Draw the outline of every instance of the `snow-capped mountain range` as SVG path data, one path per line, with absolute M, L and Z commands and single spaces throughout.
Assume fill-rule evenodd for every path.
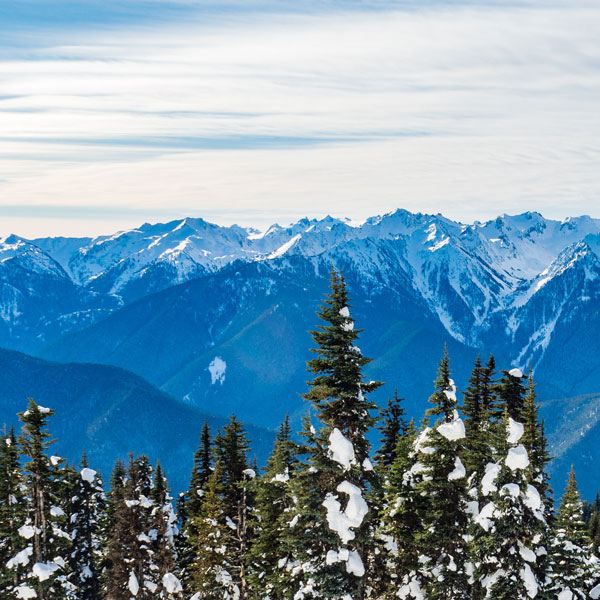
M 586 216 L 557 221 L 546 219 L 538 213 L 499 217 L 492 221 L 465 225 L 438 215 L 415 214 L 402 210 L 356 223 L 330 217 L 320 220 L 303 219 L 285 228 L 275 224 L 264 232 L 237 226 L 223 227 L 198 219 L 187 218 L 163 224 L 145 224 L 136 229 L 96 238 L 46 238 L 27 240 L 13 235 L 0 241 L 0 267 L 4 286 L 0 306 L 0 319 L 15 329 L 26 312 L 26 298 L 35 292 L 35 286 L 12 280 L 11 272 L 26 273 L 71 289 L 86 307 L 57 317 L 78 327 L 83 317 L 86 324 L 105 315 L 108 310 L 172 286 L 216 272 L 235 261 L 272 261 L 296 255 L 315 260 L 323 257 L 350 262 L 364 280 L 392 286 L 399 276 L 422 299 L 454 338 L 471 346 L 479 346 L 487 333 L 502 323 L 511 339 L 518 341 L 523 315 L 545 286 L 574 270 L 583 269 L 580 302 L 590 301 L 585 286 L 596 278 L 600 243 L 600 221 Z M 567 298 L 557 299 L 530 341 L 518 349 L 514 360 L 534 357 L 546 347 Z
M 412 414 L 421 415 L 444 341 L 449 345 L 456 381 L 464 386 L 476 353 L 494 351 L 500 368 L 533 366 L 541 398 L 548 400 L 600 392 L 600 266 L 600 220 L 584 216 L 555 221 L 532 212 L 464 225 L 444 217 L 399 210 L 358 223 L 336 218 L 303 219 L 286 227 L 274 225 L 263 232 L 237 226 L 224 227 L 191 218 L 141 227 L 98 238 L 44 238 L 29 240 L 12 235 L 0 241 L 0 346 L 63 362 L 93 362 L 118 366 L 134 372 L 171 395 L 221 415 L 235 411 L 242 419 L 273 428 L 287 411 L 297 416 L 305 409 L 297 393 L 305 391 L 305 364 L 312 341 L 307 332 L 317 324 L 314 312 L 327 287 L 328 272 L 332 264 L 342 268 L 349 284 L 357 326 L 366 328 L 359 343 L 365 354 L 376 359 L 368 366 L 371 375 L 387 382 L 380 399 L 397 387 Z M 561 416 L 554 403 L 549 426 Z

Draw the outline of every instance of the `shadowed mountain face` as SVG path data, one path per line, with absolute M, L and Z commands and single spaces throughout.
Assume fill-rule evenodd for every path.
M 234 411 L 242 420 L 274 428 L 289 411 L 297 423 L 307 407 L 299 395 L 306 390 L 306 362 L 312 342 L 309 332 L 319 323 L 314 311 L 327 290 L 327 278 L 331 264 L 343 270 L 349 286 L 356 325 L 365 329 L 358 342 L 364 354 L 373 358 L 366 375 L 388 382 L 375 396 L 381 403 L 397 387 L 411 415 L 419 416 L 424 410 L 444 342 L 449 345 L 454 377 L 460 389 L 465 385 L 476 354 L 494 352 L 499 368 L 533 366 L 541 399 L 571 397 L 600 391 L 600 284 L 600 222 L 585 216 L 556 222 L 535 213 L 501 217 L 487 223 L 461 224 L 439 216 L 398 212 L 371 218 L 359 226 L 339 219 L 302 220 L 287 227 L 273 226 L 263 233 L 239 227 L 220 227 L 195 218 L 152 225 L 96 239 L 47 238 L 29 241 L 13 236 L 0 243 L 0 344 L 53 360 L 102 363 L 130 370 L 185 404 L 225 416 Z
M 160 458 L 174 490 L 178 491 L 187 486 L 192 465 L 193 454 L 199 440 L 199 432 L 206 418 L 213 431 L 227 422 L 225 417 L 211 415 L 175 399 L 149 384 L 138 376 L 119 368 L 92 364 L 64 364 L 52 363 L 17 352 L 0 349 L 0 423 L 13 424 L 18 432 L 20 426 L 16 414 L 25 410 L 29 396 L 41 405 L 52 408 L 55 412 L 49 423 L 50 433 L 58 440 L 51 451 L 77 462 L 85 448 L 91 463 L 107 477 L 117 457 L 126 459 L 128 452 L 147 454 L 153 462 Z M 271 447 L 274 436 L 270 431 L 251 426 L 247 434 L 259 461 L 264 461 Z

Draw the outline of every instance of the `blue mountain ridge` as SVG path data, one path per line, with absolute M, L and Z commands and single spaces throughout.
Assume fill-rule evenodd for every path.
M 499 368 L 532 366 L 556 453 L 563 452 L 562 437 L 572 436 L 570 400 L 554 400 L 591 395 L 591 404 L 600 388 L 600 351 L 598 338 L 600 287 L 600 221 L 584 216 L 555 222 L 535 213 L 501 217 L 485 223 L 461 224 L 442 217 L 399 210 L 358 224 L 335 218 L 304 219 L 285 228 L 276 224 L 263 233 L 235 226 L 223 227 L 194 218 L 151 225 L 101 238 L 46 238 L 32 241 L 12 236 L 0 244 L 0 344 L 56 361 L 103 363 L 127 369 L 187 404 L 222 415 L 234 412 L 243 420 L 273 429 L 288 411 L 297 425 L 307 406 L 298 395 L 306 390 L 306 362 L 312 342 L 308 332 L 317 325 L 315 310 L 326 291 L 330 265 L 343 269 L 350 289 L 356 326 L 365 328 L 358 342 L 364 354 L 373 358 L 366 375 L 388 382 L 375 397 L 381 404 L 397 387 L 410 414 L 419 418 L 425 408 L 443 346 L 447 342 L 458 387 L 464 387 L 476 354 L 494 352 Z M 581 428 L 575 466 L 579 455 L 595 456 L 594 430 Z M 588 471 L 581 488 L 589 496 L 600 486 L 600 478 Z M 56 294 L 45 297 L 45 286 L 60 281 L 71 290 L 65 298 Z M 16 268 L 30 272 L 26 280 Z M 32 295 L 43 301 L 26 303 Z

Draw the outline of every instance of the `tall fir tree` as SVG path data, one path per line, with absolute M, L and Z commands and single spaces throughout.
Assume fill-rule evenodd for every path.
M 234 545 L 232 522 L 227 522 L 226 507 L 221 496 L 222 479 L 220 462 L 217 460 L 205 488 L 205 492 L 202 498 L 202 507 L 199 515 L 191 518 L 193 534 L 190 538 L 194 559 L 190 567 L 191 588 L 194 593 L 191 600 L 238 600 L 241 595 L 241 590 L 231 574 L 235 566 L 230 560 L 228 550 Z
M 469 594 L 466 533 L 468 521 L 467 508 L 467 483 L 466 470 L 460 457 L 463 453 L 465 433 L 465 426 L 457 411 L 456 386 L 451 378 L 448 353 L 446 349 L 439 365 L 434 394 L 430 398 L 431 407 L 427 412 L 432 426 L 423 430 L 419 440 L 416 456 L 421 476 L 415 483 L 416 492 L 425 499 L 420 516 L 420 528 L 415 533 L 415 543 L 421 555 L 421 568 L 426 596 L 432 600 L 443 599 L 467 600 Z
M 380 410 L 380 419 L 378 427 L 381 434 L 381 438 L 379 448 L 375 454 L 376 463 L 382 472 L 386 469 L 391 466 L 395 458 L 396 449 L 401 437 L 405 435 L 408 424 L 405 415 L 405 411 L 402 405 L 403 399 L 399 398 L 396 388 L 393 397 L 388 399 L 386 407 Z
M 61 478 L 59 474 L 61 458 L 48 456 L 48 450 L 54 442 L 47 428 L 47 420 L 55 413 L 51 409 L 40 406 L 30 398 L 27 410 L 19 414 L 19 418 L 23 424 L 19 443 L 25 458 L 24 472 L 27 491 L 26 522 L 20 534 L 29 541 L 30 555 L 28 581 L 17 592 L 22 597 L 35 591 L 38 597 L 48 600 L 56 600 L 66 597 L 70 587 L 66 579 L 67 573 L 66 553 L 69 547 L 70 538 L 63 529 L 65 516 L 57 491 Z
M 100 566 L 102 562 L 101 536 L 102 514 L 105 509 L 104 494 L 101 476 L 94 470 L 90 468 L 84 451 L 80 464 L 80 470 L 76 472 L 70 496 L 68 500 L 67 513 L 69 520 L 68 529 L 72 543 L 68 561 L 70 569 L 69 581 L 73 587 L 73 595 L 79 600 L 98 600 L 100 596 Z
M 494 387 L 499 400 L 495 413 L 498 420 L 501 420 L 504 411 L 508 411 L 508 416 L 518 422 L 522 420 L 522 413 L 525 403 L 526 389 L 524 383 L 527 379 L 519 368 L 507 370 L 501 370 L 502 376 Z
M 249 596 L 256 600 L 261 600 L 267 596 L 272 600 L 285 600 L 286 573 L 278 566 L 287 559 L 287 553 L 282 541 L 289 528 L 289 513 L 293 504 L 290 483 L 295 477 L 298 466 L 297 445 L 293 440 L 288 415 L 278 431 L 273 451 L 267 461 L 266 470 L 263 477 L 255 480 L 255 505 L 252 519 L 255 536 L 249 554 Z
M 304 398 L 312 403 L 320 424 L 318 431 L 307 422 L 304 429 L 306 461 L 293 485 L 296 501 L 292 513 L 290 536 L 296 535 L 295 540 L 289 540 L 290 560 L 285 564 L 291 576 L 291 596 L 306 598 L 339 598 L 347 596 L 359 600 L 366 596 L 365 566 L 368 562 L 367 554 L 372 546 L 370 519 L 376 515 L 369 510 L 365 497 L 373 476 L 373 468 L 369 459 L 370 445 L 366 434 L 375 421 L 370 412 L 376 407 L 364 397 L 379 387 L 381 382 L 363 380 L 362 370 L 370 362 L 354 344 L 359 334 L 350 315 L 350 306 L 346 285 L 342 276 L 332 269 L 330 283 L 330 292 L 318 313 L 323 323 L 312 334 L 317 347 L 311 350 L 317 356 L 308 362 L 309 371 L 315 375 Z
M 544 502 L 536 486 L 528 482 L 526 471 L 530 462 L 527 451 L 522 443 L 524 426 L 510 417 L 507 406 L 498 433 L 492 441 L 495 446 L 496 461 L 488 464 L 481 483 L 480 496 L 485 503 L 479 512 L 473 515 L 483 534 L 475 537 L 471 551 L 475 574 L 485 598 L 492 600 L 513 600 L 517 598 L 529 598 L 540 597 L 545 584 L 545 573 L 538 567 L 545 562 L 544 536 L 540 534 L 539 527 L 532 529 L 531 524 L 537 521 L 542 528 L 546 526 Z
M 200 512 L 202 504 L 202 496 L 204 488 L 212 472 L 212 448 L 210 430 L 207 420 L 205 421 L 200 434 L 200 443 L 194 454 L 194 459 L 189 489 L 187 494 L 186 503 L 186 515 L 191 518 L 197 516 Z
M 428 429 L 427 423 L 423 423 L 418 437 L 414 421 L 410 421 L 404 436 L 400 438 L 395 453 L 395 457 L 386 479 L 383 505 L 381 513 L 381 536 L 385 542 L 384 551 L 386 574 L 376 589 L 380 586 L 379 595 L 385 598 L 395 597 L 397 593 L 403 594 L 405 598 L 419 598 L 419 594 L 423 594 L 423 578 L 420 572 L 419 550 L 414 541 L 415 532 L 422 528 L 421 515 L 425 514 L 426 498 L 418 492 L 416 486 L 423 478 L 422 465 L 416 461 L 420 447 L 419 441 Z
M 23 477 L 19 459 L 20 453 L 13 427 L 8 432 L 4 431 L 0 443 L 0 599 L 5 600 L 16 597 L 16 589 L 20 584 L 24 583 L 28 565 L 32 550 L 28 545 L 27 541 L 18 531 L 25 525 L 26 513 L 26 500 Z
M 177 527 L 177 518 L 174 510 L 167 480 L 159 460 L 154 471 L 154 479 L 150 497 L 153 503 L 150 519 L 150 527 L 148 535 L 150 540 L 151 556 L 150 570 L 153 574 L 153 581 L 158 586 L 154 590 L 154 598 L 169 600 L 174 600 L 182 597 L 183 588 L 178 576 L 177 557 L 175 541 L 178 532 Z
M 549 592 L 558 598 L 583 599 L 587 599 L 594 582 L 593 548 L 583 520 L 583 505 L 578 490 L 574 469 L 571 468 L 566 488 L 562 498 L 554 525 L 554 534 L 550 551 L 550 564 L 551 570 Z

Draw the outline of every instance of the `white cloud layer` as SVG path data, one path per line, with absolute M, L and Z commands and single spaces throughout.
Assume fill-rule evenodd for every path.
M 445 214 L 469 221 L 535 208 L 551 217 L 588 212 L 600 217 L 600 178 L 596 175 L 600 156 L 600 7 L 588 2 L 567 3 L 532 2 L 527 5 L 449 6 L 437 3 L 421 9 L 356 12 L 329 11 L 315 14 L 231 13 L 217 18 L 84 30 L 52 31 L 0 61 L 0 231 L 16 224 L 23 235 L 36 228 L 51 233 L 97 233 L 102 226 L 140 223 L 146 215 L 202 215 L 218 221 L 260 225 L 328 212 L 358 218 L 397 207 Z M 17 207 L 36 207 L 28 220 Z M 104 216 L 85 217 L 89 209 Z

